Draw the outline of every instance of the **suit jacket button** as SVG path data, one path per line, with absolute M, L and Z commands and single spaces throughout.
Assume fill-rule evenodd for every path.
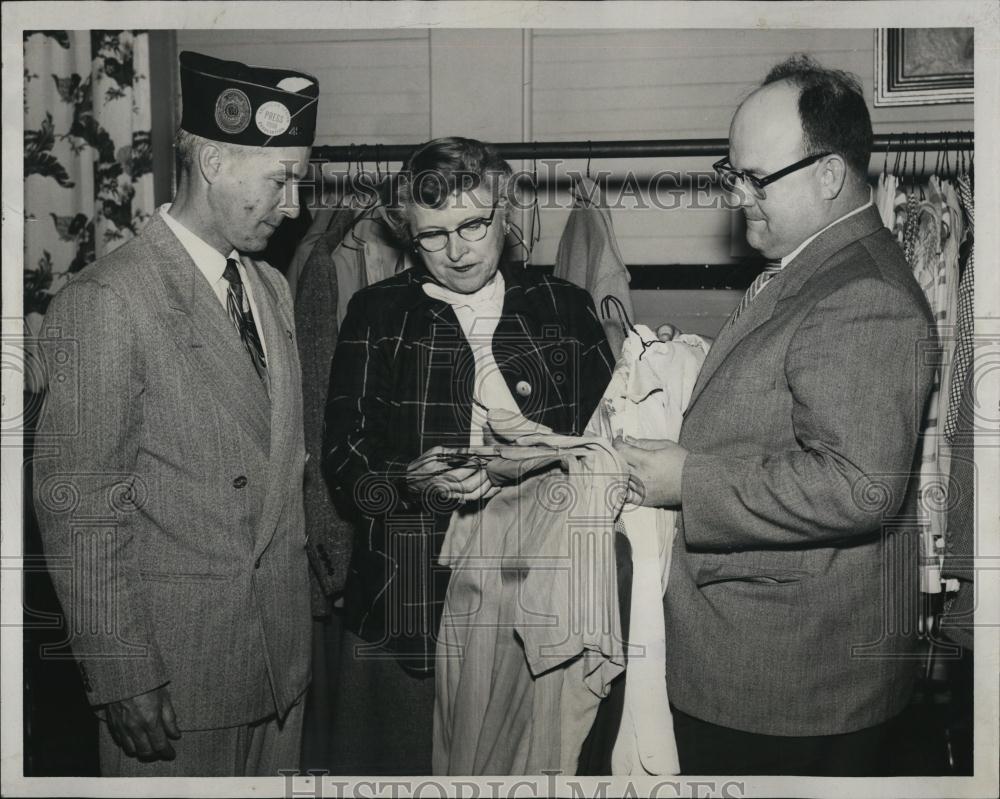
M 532 387 L 527 381 L 521 380 L 516 383 L 515 389 L 518 394 L 523 397 L 528 397 L 532 391 Z
M 241 489 L 245 487 L 248 483 L 246 476 L 240 475 L 233 480 L 233 487 L 237 489 Z

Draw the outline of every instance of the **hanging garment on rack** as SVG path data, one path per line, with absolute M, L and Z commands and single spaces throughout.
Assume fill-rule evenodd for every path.
M 959 252 L 964 233 L 965 224 L 958 196 L 951 182 L 933 176 L 930 180 L 940 199 L 942 214 L 942 235 L 938 287 L 938 300 L 940 307 L 939 340 L 942 350 L 942 359 L 940 367 L 940 386 L 937 398 L 938 405 L 936 414 L 939 432 L 945 432 L 948 414 L 957 342 L 956 327 L 958 320 L 958 296 L 960 284 Z M 942 443 L 941 472 L 946 475 L 951 470 L 947 460 L 950 451 L 947 436 Z
M 953 439 L 956 431 L 962 391 L 966 381 L 966 375 L 972 366 L 974 347 L 973 339 L 974 331 L 974 248 L 973 244 L 974 228 L 974 207 L 970 180 L 968 175 L 962 174 L 957 179 L 959 200 L 968 220 L 967 239 L 965 246 L 967 253 L 964 269 L 962 269 L 958 292 L 957 329 L 957 339 L 954 363 L 949 392 L 949 401 L 945 427 L 945 434 L 949 441 Z
M 920 590 L 926 593 L 940 593 L 940 562 L 937 540 L 945 532 L 941 512 L 944 507 L 944 480 L 941 468 L 941 439 L 938 418 L 941 372 L 940 368 L 935 368 L 931 392 L 924 421 L 920 446 L 919 508 L 928 522 L 922 534 L 921 553 Z M 941 210 L 929 183 L 926 191 L 932 196 L 919 200 L 915 194 L 910 195 L 909 206 L 913 208 L 912 216 L 908 217 L 910 248 L 910 266 L 928 302 L 934 319 L 936 330 L 940 332 L 943 321 L 940 292 Z
M 678 774 L 680 770 L 665 679 L 666 658 L 669 654 L 664 630 L 663 595 L 666 590 L 674 535 L 675 511 L 657 508 L 626 506 L 619 521 L 632 547 L 632 578 L 624 711 L 612 754 L 613 775 L 649 774 L 660 775 Z M 660 342 L 649 328 L 637 324 L 629 333 L 609 385 L 587 432 L 613 439 L 618 436 L 636 439 L 677 441 L 683 413 L 709 347 L 699 336 L 682 335 L 669 342 Z
M 362 211 L 356 219 L 352 228 L 334 252 L 333 257 L 338 283 L 338 319 L 344 318 L 350 298 L 360 289 L 381 281 L 413 266 L 414 262 L 412 254 L 400 248 L 391 231 L 383 206 L 376 206 Z
M 304 501 L 307 547 L 311 565 L 312 608 L 314 616 L 328 616 L 330 597 L 343 588 L 350 553 L 352 532 L 348 523 L 340 518 L 333 506 L 321 473 L 323 420 L 329 386 L 330 366 L 337 342 L 338 318 L 336 311 L 339 291 L 332 253 L 349 229 L 355 213 L 351 208 L 329 209 L 325 229 L 312 235 L 299 277 L 294 307 L 303 391 L 303 421 L 307 459 L 304 478 Z
M 898 180 L 894 174 L 883 173 L 880 177 L 874 195 L 874 202 L 885 225 L 890 231 L 895 229 L 896 204 Z
M 285 276 L 290 288 L 292 297 L 296 297 L 299 278 L 307 260 L 318 238 L 326 233 L 336 209 L 323 207 L 311 211 L 312 218 L 308 229 L 296 246 L 294 253 L 285 272 Z
M 905 204 L 902 210 L 904 216 L 903 223 L 900 227 L 900 242 L 907 262 L 914 268 L 915 251 L 919 232 L 919 199 L 913 190 L 905 194 Z
M 940 631 L 951 640 L 971 650 L 974 646 L 976 592 L 975 588 L 976 570 L 974 566 L 976 551 L 975 521 L 976 515 L 976 476 L 974 458 L 975 393 L 973 375 L 970 369 L 964 373 L 963 383 L 958 392 L 958 405 L 952 440 L 952 456 L 950 466 L 950 484 L 957 490 L 949 503 L 948 520 L 943 563 L 941 567 L 942 579 L 953 581 L 943 607 Z
M 324 414 L 330 379 L 330 365 L 338 338 L 337 298 L 338 288 L 332 253 L 349 229 L 355 213 L 351 208 L 330 209 L 326 230 L 313 237 L 295 257 L 305 256 L 297 281 L 294 312 L 302 377 L 303 423 L 306 457 L 304 472 L 303 501 L 313 623 L 312 680 L 305 699 L 302 751 L 304 767 L 331 767 L 337 743 L 334 739 L 337 687 L 342 675 L 337 657 L 341 632 L 340 622 L 333 610 L 333 601 L 344 585 L 352 547 L 353 527 L 334 507 L 321 472 Z
M 614 296 L 621 302 L 629 319 L 634 317 L 629 288 L 629 273 L 622 258 L 614 232 L 611 216 L 604 202 L 598 185 L 589 178 L 581 176 L 573 187 L 574 203 L 558 246 L 554 274 L 588 290 L 597 306 L 605 296 Z M 624 339 L 620 328 L 612 322 L 603 322 L 612 352 L 620 353 Z
M 539 774 L 551 769 L 574 775 L 581 747 L 613 679 L 624 669 L 617 587 L 613 521 L 621 507 L 614 507 L 613 497 L 623 496 L 624 466 L 608 442 L 597 438 L 554 435 L 534 425 L 538 432 L 519 435 L 507 446 L 480 448 L 493 483 L 506 486 L 478 511 L 454 512 L 439 559 L 453 568 L 437 643 L 433 770 L 437 775 L 494 775 Z
M 944 635 L 959 644 L 970 649 L 974 647 L 975 583 L 975 570 L 972 566 L 975 550 L 975 495 L 976 491 L 974 461 L 975 377 L 972 367 L 974 350 L 974 208 L 970 175 L 962 173 L 957 178 L 957 193 L 968 223 L 965 240 L 961 246 L 965 256 L 958 292 L 957 341 L 950 387 L 945 433 L 951 449 L 950 484 L 956 490 L 949 502 L 942 577 L 956 582 L 944 604 L 940 629 Z
M 947 411 L 947 391 L 943 390 L 950 368 L 954 339 L 949 333 L 957 304 L 957 248 L 949 240 L 954 226 L 960 231 L 961 223 L 949 209 L 946 194 L 938 178 L 932 176 L 920 190 L 921 200 L 912 193 L 908 199 L 908 209 L 915 209 L 913 216 L 907 217 L 907 234 L 912 244 L 910 251 L 910 265 L 932 311 L 937 339 L 940 344 L 939 365 L 935 370 L 933 385 L 922 432 L 920 447 L 920 476 L 919 485 L 920 507 L 927 520 L 921 548 L 920 589 L 927 593 L 940 593 L 940 570 L 943 540 L 947 522 L 947 475 L 950 469 L 948 444 L 942 433 Z

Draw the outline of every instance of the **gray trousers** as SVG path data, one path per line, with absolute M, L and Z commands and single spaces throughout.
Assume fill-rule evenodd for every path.
M 99 745 L 101 775 L 107 777 L 213 777 L 217 776 L 254 777 L 280 776 L 279 770 L 294 770 L 299 768 L 301 735 L 304 703 L 300 698 L 281 723 L 273 716 L 245 725 L 213 729 L 183 731 L 180 739 L 171 742 L 177 757 L 171 761 L 160 760 L 144 762 L 125 754 L 113 740 L 105 722 L 100 722 Z

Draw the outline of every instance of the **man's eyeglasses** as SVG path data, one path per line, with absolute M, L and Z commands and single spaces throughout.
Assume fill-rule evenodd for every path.
M 413 236 L 413 244 L 428 253 L 439 252 L 447 247 L 451 233 L 457 233 L 461 239 L 472 242 L 483 240 L 487 234 L 488 229 L 493 221 L 497 207 L 495 204 L 488 218 L 480 218 L 469 220 L 451 230 L 443 229 L 426 231 Z
M 725 157 L 714 163 L 713 168 L 717 173 L 724 189 L 731 192 L 737 192 L 740 184 L 745 184 L 759 201 L 767 196 L 764 187 L 827 156 L 832 152 L 823 152 L 811 155 L 764 177 L 759 177 L 735 168 L 729 162 L 729 158 Z

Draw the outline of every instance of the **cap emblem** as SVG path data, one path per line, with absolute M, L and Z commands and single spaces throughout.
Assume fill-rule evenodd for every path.
M 219 94 L 215 104 L 215 120 L 219 129 L 228 134 L 235 135 L 242 133 L 248 126 L 251 114 L 251 105 L 247 96 L 243 91 L 233 88 L 227 88 Z

